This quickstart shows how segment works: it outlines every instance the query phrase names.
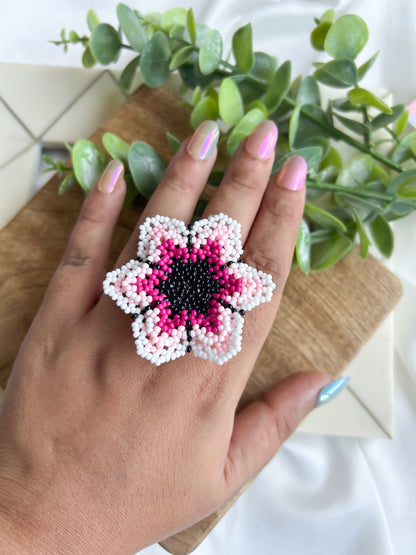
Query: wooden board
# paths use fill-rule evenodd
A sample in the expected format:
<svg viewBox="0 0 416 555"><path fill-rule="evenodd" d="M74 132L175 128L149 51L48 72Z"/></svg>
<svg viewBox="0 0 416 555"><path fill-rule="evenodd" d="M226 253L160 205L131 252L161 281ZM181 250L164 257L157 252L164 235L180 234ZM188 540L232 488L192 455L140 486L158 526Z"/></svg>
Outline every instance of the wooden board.
<svg viewBox="0 0 416 555"><path fill-rule="evenodd" d="M261 353L240 404L244 405L280 379L295 371L317 369L325 371L335 376L340 374L396 304L401 294L401 285L397 278L372 257L363 262L356 251L328 271L306 277L299 271L292 272L287 285L278 316ZM54 176L47 184L0 233L0 383L4 387L20 344L40 303L48 282L62 255L83 199L82 192L78 189L61 196L57 194L59 179ZM99 143L103 132L112 131L128 141L145 140L154 146L167 162L172 156L165 137L166 129L182 140L190 133L187 121L188 112L179 106L177 97L170 91L163 89L153 90L142 87L120 107L118 111L94 133L92 139ZM217 523L232 503L188 529L162 542L163 547L178 555L190 553ZM122 213L114 238L109 265L111 267L134 226L144 204L139 202ZM208 187L204 194L209 196L213 191Z"/></svg>

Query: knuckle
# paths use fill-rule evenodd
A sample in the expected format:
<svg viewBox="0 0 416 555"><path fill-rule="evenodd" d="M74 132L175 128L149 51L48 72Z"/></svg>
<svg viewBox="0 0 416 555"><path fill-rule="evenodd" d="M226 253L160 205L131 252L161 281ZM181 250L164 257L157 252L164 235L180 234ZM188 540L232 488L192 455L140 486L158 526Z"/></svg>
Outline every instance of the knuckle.
<svg viewBox="0 0 416 555"><path fill-rule="evenodd" d="M241 193L243 190L244 194L253 195L258 195L258 186L256 176L254 172L248 171L244 172L239 168L232 167L227 173L226 178L226 186L231 188L240 193Z"/></svg>
<svg viewBox="0 0 416 555"><path fill-rule="evenodd" d="M93 262L93 257L86 251L84 247L78 246L73 246L68 249L63 258L61 264L61 268L70 267L75 267L77 268L90 266Z"/></svg>
<svg viewBox="0 0 416 555"><path fill-rule="evenodd" d="M275 188L272 188L268 195L266 196L264 205L269 214L277 224L280 221L288 222L289 221L297 221L302 211L303 202L299 202L299 197L293 194L293 192Z"/></svg>
<svg viewBox="0 0 416 555"><path fill-rule="evenodd" d="M182 171L181 172L175 163L172 167L168 167L162 180L161 184L163 188L168 188L173 192L179 195L184 195L188 194L196 189L196 180L191 179L189 175Z"/></svg>
<svg viewBox="0 0 416 555"><path fill-rule="evenodd" d="M226 386L228 382L228 373L224 371L224 367L214 368L210 369L215 365L209 365L209 368L205 366L204 370L198 378L197 384L195 390L195 397L197 404L197 412L200 419L205 420L215 409L223 397L226 390Z"/></svg>
<svg viewBox="0 0 416 555"><path fill-rule="evenodd" d="M279 278L283 275L282 266L280 260L276 257L271 254L267 255L263 253L260 249L253 248L245 254L245 261L257 269L272 275L272 277L275 282L279 282Z"/></svg>

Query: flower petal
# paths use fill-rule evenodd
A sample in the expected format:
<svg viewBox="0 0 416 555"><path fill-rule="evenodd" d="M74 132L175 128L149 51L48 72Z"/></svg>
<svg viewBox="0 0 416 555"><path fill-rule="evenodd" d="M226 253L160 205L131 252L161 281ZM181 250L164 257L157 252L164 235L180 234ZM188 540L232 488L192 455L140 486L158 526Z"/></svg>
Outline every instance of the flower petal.
<svg viewBox="0 0 416 555"><path fill-rule="evenodd" d="M229 216L220 213L194 223L190 232L190 242L195 249L203 249L207 247L208 241L218 244L220 248L218 255L224 264L230 260L237 261L243 253L241 239L241 224Z"/></svg>
<svg viewBox="0 0 416 555"><path fill-rule="evenodd" d="M204 328L201 328L197 325L193 326L191 333L192 339L190 345L195 356L213 361L219 364L223 364L231 358L241 350L241 337L244 321L243 317L238 313L226 308L221 313L221 318L222 322L217 331L208 331Z"/></svg>
<svg viewBox="0 0 416 555"><path fill-rule="evenodd" d="M158 308L148 309L144 314L139 314L132 324L133 336L135 339L137 354L158 366L163 363L170 361L185 355L187 346L187 335L185 326L173 327L166 332L163 328L163 324L160 319L160 312Z"/></svg>
<svg viewBox="0 0 416 555"><path fill-rule="evenodd" d="M234 263L225 269L228 275L223 278L225 283L221 292L225 292L225 297L224 302L232 306L237 309L248 311L260 304L271 300L275 285L270 274L258 270L244 263Z"/></svg>
<svg viewBox="0 0 416 555"><path fill-rule="evenodd" d="M158 274L164 273L152 268L146 263L139 262L135 260L131 260L121 267L107 273L105 281L103 283L103 292L111 297L124 312L128 314L134 314L147 307L159 298L157 287L158 283Z"/></svg>
<svg viewBox="0 0 416 555"><path fill-rule="evenodd" d="M163 245L170 245L178 249L187 251L187 237L189 232L185 223L176 219L163 216L156 216L151 218L147 218L140 227L139 239L137 255L141 259L156 263L162 262L163 254L159 248Z"/></svg>

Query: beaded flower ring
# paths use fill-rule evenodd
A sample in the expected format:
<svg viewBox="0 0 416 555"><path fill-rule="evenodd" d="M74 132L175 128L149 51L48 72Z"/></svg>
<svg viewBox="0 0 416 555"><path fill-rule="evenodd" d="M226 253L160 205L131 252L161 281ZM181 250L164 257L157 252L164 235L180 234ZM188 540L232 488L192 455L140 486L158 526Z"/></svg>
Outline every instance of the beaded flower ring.
<svg viewBox="0 0 416 555"><path fill-rule="evenodd" d="M188 227L181 221L162 216L147 218L140 227L137 258L107 274L103 287L104 293L110 296L124 312L131 315L133 319L132 328L138 355L157 365L173 360L192 351L196 356L222 364L239 352L245 312L264 302L270 301L275 287L271 275L255 269L242 261L241 225L234 219L221 213L196 222Z"/></svg>

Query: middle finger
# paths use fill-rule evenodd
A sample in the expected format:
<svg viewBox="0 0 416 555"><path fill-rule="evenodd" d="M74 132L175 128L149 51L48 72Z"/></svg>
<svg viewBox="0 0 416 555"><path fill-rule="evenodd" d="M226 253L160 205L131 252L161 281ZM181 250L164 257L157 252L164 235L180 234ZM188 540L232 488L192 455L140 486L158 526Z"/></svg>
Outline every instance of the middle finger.
<svg viewBox="0 0 416 555"><path fill-rule="evenodd" d="M268 120L260 123L248 138L242 142L229 164L223 179L217 191L205 209L203 216L204 217L222 212L235 219L241 224L242 240L244 244L259 207L268 182L274 158L274 150L276 145L278 134L277 128L274 122Z"/></svg>

